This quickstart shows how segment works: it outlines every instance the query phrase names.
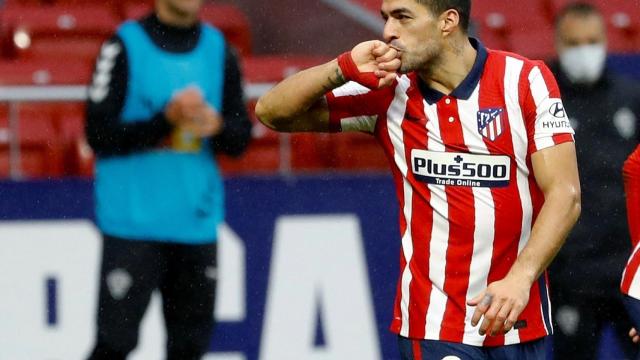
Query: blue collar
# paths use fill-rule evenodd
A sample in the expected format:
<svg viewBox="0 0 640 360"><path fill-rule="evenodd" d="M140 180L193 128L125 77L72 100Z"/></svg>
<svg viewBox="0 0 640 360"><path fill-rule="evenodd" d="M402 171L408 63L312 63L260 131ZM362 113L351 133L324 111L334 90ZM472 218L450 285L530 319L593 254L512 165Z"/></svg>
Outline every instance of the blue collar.
<svg viewBox="0 0 640 360"><path fill-rule="evenodd" d="M477 55L473 67L459 86L454 89L450 96L458 99L467 100L470 98L478 84L482 75L488 55L487 51L483 44L478 40L474 38L469 38L469 41L473 47L477 50ZM430 104L436 103L446 95L432 88L431 88L418 77L418 84L422 94L426 101Z"/></svg>

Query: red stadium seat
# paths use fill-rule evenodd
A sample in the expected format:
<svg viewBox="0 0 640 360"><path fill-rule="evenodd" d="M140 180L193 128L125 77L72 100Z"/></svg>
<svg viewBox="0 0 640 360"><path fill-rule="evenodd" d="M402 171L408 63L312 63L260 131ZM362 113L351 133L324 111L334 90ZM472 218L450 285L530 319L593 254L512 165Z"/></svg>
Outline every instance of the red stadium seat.
<svg viewBox="0 0 640 360"><path fill-rule="evenodd" d="M217 160L224 175L252 174L269 173L275 173L280 167L280 149L277 143L273 144L266 143L259 141L254 141L249 146L243 155L239 158L234 158L221 154L217 156Z"/></svg>
<svg viewBox="0 0 640 360"><path fill-rule="evenodd" d="M125 2L122 6L123 10L123 14L126 19L138 19L150 13L153 9L153 4L151 3Z"/></svg>
<svg viewBox="0 0 640 360"><path fill-rule="evenodd" d="M235 6L227 4L206 4L201 11L201 17L203 21L213 24L223 32L226 38L238 51L240 55L245 56L251 54L252 49L251 40L251 33L248 19L244 13Z"/></svg>
<svg viewBox="0 0 640 360"><path fill-rule="evenodd" d="M63 174L62 153L62 148L53 125L47 115L42 113L27 111L21 111L18 132L18 142L21 154L20 165L22 175L28 178L59 177ZM9 129L9 122L7 116L0 116L0 177L6 177L10 175L10 143L11 133Z"/></svg>
<svg viewBox="0 0 640 360"><path fill-rule="evenodd" d="M522 34L534 33L541 28L545 29L550 27L550 23L545 14L544 7L541 0L527 2L526 6L517 1L507 0L495 0L493 1L474 1L472 7L472 20L476 26L479 37L486 46L495 49L513 51L523 46L513 46L513 43L523 37L528 37Z"/></svg>
<svg viewBox="0 0 640 360"><path fill-rule="evenodd" d="M542 0L537 0L529 1L525 4L519 1L507 0L495 0L491 1L474 1L472 7L472 17L481 28L484 27L496 32L533 31L539 26L549 24L549 21L546 17Z"/></svg>
<svg viewBox="0 0 640 360"><path fill-rule="evenodd" d="M245 79L250 82L258 83L265 82L277 82L301 70L323 63L331 59L325 57L298 55L268 55L264 56L256 56L243 58L242 66Z"/></svg>
<svg viewBox="0 0 640 360"><path fill-rule="evenodd" d="M16 6L5 6L2 10L1 16L4 24L10 24L17 30L24 29L32 38L43 37L54 37L58 38L69 37L92 37L105 38L113 33L118 24L119 20L108 5L97 3L90 3L79 5L66 5L44 6L32 5Z"/></svg>
<svg viewBox="0 0 640 360"><path fill-rule="evenodd" d="M387 171L389 167L388 162L381 147L373 135L358 133L343 133L335 136L334 141L334 147L336 150L336 156L337 162L335 165L337 169L348 171Z"/></svg>
<svg viewBox="0 0 640 360"><path fill-rule="evenodd" d="M39 39L33 43L31 47L19 56L23 59L47 59L50 61L67 61L71 59L85 62L89 67L93 67L104 41L101 39L94 39L90 38L86 39L68 39L64 40L48 39Z"/></svg>
<svg viewBox="0 0 640 360"><path fill-rule="evenodd" d="M223 32L228 42L234 46L242 56L251 54L251 40L249 22L243 12L233 5L221 4L207 4L202 8L201 15L201 19L213 25ZM132 19L137 19L151 12L153 8L152 4L144 3L131 2L123 5L125 18Z"/></svg>
<svg viewBox="0 0 640 360"><path fill-rule="evenodd" d="M91 81L92 67L87 62L83 61L70 59L64 62L58 61L46 61L39 59L31 61L20 60L6 61L0 61L0 85L72 85L87 84Z"/></svg>
<svg viewBox="0 0 640 360"><path fill-rule="evenodd" d="M333 145L332 134L297 133L291 135L291 166L294 171L315 171L337 167L339 154Z"/></svg>
<svg viewBox="0 0 640 360"><path fill-rule="evenodd" d="M534 31L520 31L514 32L509 35L509 50L516 53L535 60L548 60L554 58L556 53L555 48L555 38L553 26L549 24L539 27Z"/></svg>
<svg viewBox="0 0 640 360"><path fill-rule="evenodd" d="M498 50L510 50L510 45L509 40L507 35L499 32L494 31L485 26L477 26L477 36L482 43L487 47L491 49Z"/></svg>
<svg viewBox="0 0 640 360"><path fill-rule="evenodd" d="M8 58L40 58L52 61L65 61L70 58L77 59L93 63L103 41L113 33L119 21L111 7L98 3L91 3L83 5L57 5L53 6L23 5L6 6L0 13L3 29L3 57Z"/></svg>
<svg viewBox="0 0 640 360"><path fill-rule="evenodd" d="M387 171L388 163L381 148L374 137L370 135L357 133L327 134L302 133L291 135L291 163L294 171L314 171L325 170L348 171Z"/></svg>

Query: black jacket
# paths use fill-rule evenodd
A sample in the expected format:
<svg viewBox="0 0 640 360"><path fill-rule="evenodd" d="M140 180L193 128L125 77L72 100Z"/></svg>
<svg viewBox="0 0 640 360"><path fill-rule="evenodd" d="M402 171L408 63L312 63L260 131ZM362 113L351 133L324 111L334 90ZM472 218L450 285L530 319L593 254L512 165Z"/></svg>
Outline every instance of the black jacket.
<svg viewBox="0 0 640 360"><path fill-rule="evenodd" d="M550 66L558 81L565 108L576 133L576 145L582 193L582 213L578 222L551 268L551 281L562 285L565 290L607 296L616 294L619 281L630 250L630 243L627 225L624 194L621 171L624 161L638 143L640 112L640 85L606 70L601 79L591 87L573 85L559 68L557 63Z"/></svg>

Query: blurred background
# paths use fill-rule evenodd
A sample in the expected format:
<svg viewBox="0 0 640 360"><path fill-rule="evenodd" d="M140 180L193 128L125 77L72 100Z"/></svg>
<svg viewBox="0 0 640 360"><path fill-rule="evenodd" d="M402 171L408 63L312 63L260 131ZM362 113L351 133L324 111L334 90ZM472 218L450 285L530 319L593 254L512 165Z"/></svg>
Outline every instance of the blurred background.
<svg viewBox="0 0 640 360"><path fill-rule="evenodd" d="M278 134L257 123L253 111L257 98L275 83L297 71L329 60L361 41L381 37L383 22L379 14L380 0L218 0L207 3L201 17L219 28L239 53L244 75L247 108L254 122L253 141L241 159L219 158L227 182L228 217L221 256L223 260L221 279L232 279L221 285L221 301L216 310L220 324L212 342L211 359L304 358L340 359L350 352L333 340L341 331L324 307L332 296L348 300L353 283L330 285L341 276L308 273L327 294L312 289L308 302L292 309L310 309L313 321L297 324L308 327L309 341L303 344L298 357L286 355L291 341L303 334L279 323L288 313L286 302L281 314L277 304L288 290L275 269L288 252L275 246L304 235L313 243L328 237L356 243L341 255L329 249L325 257L312 252L307 259L325 269L344 262L344 270L364 271L356 277L367 285L353 297L364 297L364 318L353 318L362 345L374 348L369 358L396 359L395 338L387 332L398 269L394 262L399 246L394 195L385 157L372 136L360 134ZM92 182L94 157L84 137L84 101L100 46L123 20L140 17L151 10L152 0L5 0L0 3L0 215L0 257L0 359L80 359L92 343L98 235L91 225L93 214ZM473 2L473 31L488 47L516 52L528 57L549 60L554 56L553 17L569 0L481 0ZM612 70L640 80L640 3L632 0L593 0L605 14ZM157 359L162 346L158 314L146 321L139 359ZM616 358L615 346L605 341L602 358ZM324 226L327 214L339 217L338 227ZM291 217L307 225L300 228L288 223Z"/></svg>
<svg viewBox="0 0 640 360"><path fill-rule="evenodd" d="M54 178L92 175L93 157L83 138L83 88L90 80L95 59L102 43L123 19L139 17L150 10L153 2L141 0L102 1L80 0L5 0L0 9L0 102L0 176L15 179ZM328 60L360 41L380 37L383 24L379 14L379 0L318 0L314 1L278 0L265 1L245 0L219 0L208 4L202 14L203 19L219 27L241 55L246 84L247 108L252 115L256 98L272 84L299 70ZM294 135L278 135L257 123L254 132L254 141L246 155L239 161L220 160L226 174L285 174L315 171L386 171L386 161L371 137L355 134L336 136L300 134ZM512 51L531 58L550 60L554 53L553 17L569 0L534 0L526 3L504 0L474 1L472 14L476 35L490 48ZM640 6L633 0L596 1L605 15L608 29L610 60L616 70L640 78L639 56L640 42ZM46 88L46 86L65 86L61 88Z"/></svg>

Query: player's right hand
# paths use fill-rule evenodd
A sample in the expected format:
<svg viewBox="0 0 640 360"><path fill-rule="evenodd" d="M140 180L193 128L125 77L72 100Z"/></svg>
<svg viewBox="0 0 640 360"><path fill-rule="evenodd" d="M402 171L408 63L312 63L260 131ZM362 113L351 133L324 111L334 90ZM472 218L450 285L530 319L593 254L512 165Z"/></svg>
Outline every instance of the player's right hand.
<svg viewBox="0 0 640 360"><path fill-rule="evenodd" d="M346 80L355 81L372 89L385 87L391 85L396 77L401 65L398 51L381 41L377 40L361 42L353 48L349 54L355 68L346 68L341 61L341 69ZM346 56L346 53L341 56Z"/></svg>

